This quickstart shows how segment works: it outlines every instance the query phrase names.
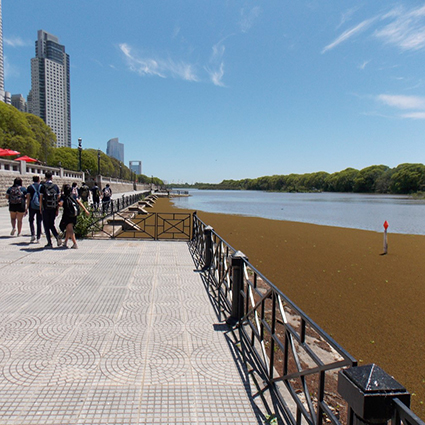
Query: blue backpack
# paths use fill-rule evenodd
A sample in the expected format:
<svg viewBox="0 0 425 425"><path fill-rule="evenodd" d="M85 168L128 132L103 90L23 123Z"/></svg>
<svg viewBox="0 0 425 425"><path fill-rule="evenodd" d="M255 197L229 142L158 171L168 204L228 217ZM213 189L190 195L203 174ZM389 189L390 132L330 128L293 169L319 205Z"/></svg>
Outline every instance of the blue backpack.
<svg viewBox="0 0 425 425"><path fill-rule="evenodd" d="M36 183L38 184L32 184L31 187L33 187L34 191L30 204L31 209L38 210L39 210L40 206L40 184Z"/></svg>

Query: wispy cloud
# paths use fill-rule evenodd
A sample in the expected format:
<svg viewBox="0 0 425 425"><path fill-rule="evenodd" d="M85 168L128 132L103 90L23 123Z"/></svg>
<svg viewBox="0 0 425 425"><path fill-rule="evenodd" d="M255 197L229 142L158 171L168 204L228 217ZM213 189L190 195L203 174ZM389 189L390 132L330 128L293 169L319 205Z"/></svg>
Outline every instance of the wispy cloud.
<svg viewBox="0 0 425 425"><path fill-rule="evenodd" d="M396 95L381 94L381 95L376 96L376 100L382 104L386 106L395 108L401 110L414 110L414 111L405 113L398 115L400 118L415 119L425 119L425 97L416 96Z"/></svg>
<svg viewBox="0 0 425 425"><path fill-rule="evenodd" d="M388 44L392 44L405 51L408 50L419 50L425 48L425 5L408 11L401 7L397 7L383 17L383 19L390 18L394 19L394 21L376 30L374 35L385 43Z"/></svg>
<svg viewBox="0 0 425 425"><path fill-rule="evenodd" d="M361 65L358 66L359 69L364 70L366 67L371 61L372 60L366 60L368 61L364 61Z"/></svg>
<svg viewBox="0 0 425 425"><path fill-rule="evenodd" d="M223 83L224 71L224 63L223 58L225 51L225 47L223 43L225 39L222 39L212 47L212 52L209 61L209 66L206 66L205 69L214 85L223 87L226 85Z"/></svg>
<svg viewBox="0 0 425 425"><path fill-rule="evenodd" d="M369 28L372 23L376 20L376 18L368 19L345 31L331 43L326 46L322 51L322 54L337 47L340 44L355 36Z"/></svg>
<svg viewBox="0 0 425 425"><path fill-rule="evenodd" d="M171 77L181 79L188 81L198 81L198 78L196 74L194 65L181 61L176 61L170 58L165 59L148 57L134 51L132 47L125 43L123 43L118 45L125 57L130 70L137 73L142 76L157 76L163 78Z"/></svg>
<svg viewBox="0 0 425 425"><path fill-rule="evenodd" d="M398 108L399 109L425 109L425 97L414 96L396 95L390 95L382 94L377 96L377 100L386 105Z"/></svg>
<svg viewBox="0 0 425 425"><path fill-rule="evenodd" d="M401 116L402 118L417 119L424 120L425 118L425 112L411 112L413 113L409 113L403 114Z"/></svg>
<svg viewBox="0 0 425 425"><path fill-rule="evenodd" d="M3 39L4 44L8 46L16 48L17 47L27 47L32 45L32 43L27 41L22 40L20 37L11 37L7 38L7 37Z"/></svg>
<svg viewBox="0 0 425 425"><path fill-rule="evenodd" d="M261 12L261 8L257 6L250 9L242 8L240 13L241 15L241 19L239 23L241 31L244 33L248 32L252 27L253 26L255 21L259 16Z"/></svg>
<svg viewBox="0 0 425 425"><path fill-rule="evenodd" d="M337 29L343 25L347 22L350 21L355 13L359 8L360 7L354 7L341 14L341 18L340 22L337 27Z"/></svg>
<svg viewBox="0 0 425 425"><path fill-rule="evenodd" d="M322 54L333 49L349 39L359 35L369 29L372 25L375 27L373 32L368 35L387 44L393 45L404 51L413 51L425 48L425 5L419 7L408 9L402 6L395 7L387 12L363 21L356 25L346 30L322 50ZM350 18L355 10L351 9L343 16L341 23L338 26L338 28Z"/></svg>

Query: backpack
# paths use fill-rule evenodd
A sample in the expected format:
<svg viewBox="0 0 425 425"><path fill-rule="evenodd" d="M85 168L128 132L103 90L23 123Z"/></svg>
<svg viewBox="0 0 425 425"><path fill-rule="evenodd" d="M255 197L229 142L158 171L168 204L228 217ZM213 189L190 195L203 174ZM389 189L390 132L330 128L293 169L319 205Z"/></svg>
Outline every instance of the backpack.
<svg viewBox="0 0 425 425"><path fill-rule="evenodd" d="M87 201L89 193L89 187L85 185L83 185L80 190L80 197L84 200L82 201Z"/></svg>
<svg viewBox="0 0 425 425"><path fill-rule="evenodd" d="M78 216L80 212L80 208L78 204L73 198L69 196L69 197L66 198L64 205L65 214L70 217L76 217Z"/></svg>
<svg viewBox="0 0 425 425"><path fill-rule="evenodd" d="M103 196L108 198L111 197L111 192L110 188L106 187L105 186L103 193L104 191Z"/></svg>
<svg viewBox="0 0 425 425"><path fill-rule="evenodd" d="M21 204L23 203L23 199L21 189L19 186L13 186L10 188L9 195L9 203L14 205Z"/></svg>
<svg viewBox="0 0 425 425"><path fill-rule="evenodd" d="M37 188L34 184L30 186L32 186L34 190L34 193L31 200L30 205L31 209L39 210L38 209L40 208L40 186L41 185L37 184Z"/></svg>
<svg viewBox="0 0 425 425"><path fill-rule="evenodd" d="M55 185L53 184L46 184L48 185L44 185L45 191L44 189L45 201L45 205L47 209L56 209L58 206L58 194L56 190L55 189Z"/></svg>

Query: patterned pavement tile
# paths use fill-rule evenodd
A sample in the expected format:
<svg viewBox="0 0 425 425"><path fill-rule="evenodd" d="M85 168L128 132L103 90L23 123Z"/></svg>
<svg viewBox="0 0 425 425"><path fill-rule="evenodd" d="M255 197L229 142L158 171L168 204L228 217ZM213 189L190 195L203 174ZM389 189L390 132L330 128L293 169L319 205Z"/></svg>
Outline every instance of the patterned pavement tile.
<svg viewBox="0 0 425 425"><path fill-rule="evenodd" d="M196 270L187 243L117 240L103 241L86 240L80 241L78 250L63 249L43 250L44 241L39 245L30 244L26 222L22 237L9 237L9 216L6 207L0 210L0 358L0 424L114 425L147 424L261 424L262 420L256 410L244 367L237 358L227 337L225 325L217 319L200 275Z"/></svg>

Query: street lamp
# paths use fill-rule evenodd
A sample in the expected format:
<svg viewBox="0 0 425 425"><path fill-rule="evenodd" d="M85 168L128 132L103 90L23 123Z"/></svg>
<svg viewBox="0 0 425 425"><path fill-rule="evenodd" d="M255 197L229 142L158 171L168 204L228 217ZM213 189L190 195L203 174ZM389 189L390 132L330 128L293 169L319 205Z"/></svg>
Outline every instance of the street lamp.
<svg viewBox="0 0 425 425"><path fill-rule="evenodd" d="M123 165L119 164L120 170L120 181L122 178L122 166Z"/></svg>
<svg viewBox="0 0 425 425"><path fill-rule="evenodd" d="M98 173L99 177L101 173L100 166L100 149L98 149Z"/></svg>
<svg viewBox="0 0 425 425"><path fill-rule="evenodd" d="M81 173L82 169L81 157L82 153L82 138L78 138L78 143L79 159L79 170Z"/></svg>

